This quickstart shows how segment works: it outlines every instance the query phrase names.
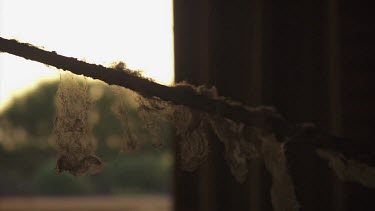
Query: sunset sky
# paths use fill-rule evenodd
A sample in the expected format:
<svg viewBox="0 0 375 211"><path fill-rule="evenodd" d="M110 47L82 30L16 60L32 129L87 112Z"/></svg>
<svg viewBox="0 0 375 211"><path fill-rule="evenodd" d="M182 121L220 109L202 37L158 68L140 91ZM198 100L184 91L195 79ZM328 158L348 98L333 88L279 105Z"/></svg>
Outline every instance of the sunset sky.
<svg viewBox="0 0 375 211"><path fill-rule="evenodd" d="M79 1L71 0L35 0L31 1L19 0L0 0L0 36L9 39L16 39L22 42L27 42L64 55L84 59L88 62L107 65L115 61L125 61L130 69L142 69L145 76L153 78L159 83L168 84L173 83L173 33L172 0L97 0L93 1L83 0ZM60 72L50 69L44 65L7 54L1 52L0 57L0 105L9 100L13 95L17 95L41 80L58 76Z"/></svg>

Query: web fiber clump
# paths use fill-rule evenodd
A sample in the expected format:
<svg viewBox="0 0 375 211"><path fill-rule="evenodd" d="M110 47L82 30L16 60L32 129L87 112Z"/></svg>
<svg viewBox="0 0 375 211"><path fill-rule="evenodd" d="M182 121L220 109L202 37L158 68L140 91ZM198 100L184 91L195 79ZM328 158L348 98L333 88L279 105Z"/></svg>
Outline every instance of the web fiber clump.
<svg viewBox="0 0 375 211"><path fill-rule="evenodd" d="M162 144L162 130L159 117L164 115L160 115L162 108L166 105L162 104L165 102L155 99L147 99L128 89L115 85L111 85L111 91L115 94L116 98L112 106L112 110L118 120L120 120L123 130L122 135L123 143L122 150L125 152L132 152L138 148L139 139L133 131L132 125L129 119L128 109L127 107L131 102L135 102L137 109L137 113L140 120L142 120L142 124L143 128L147 129L151 136L152 142L153 147L160 147ZM139 70L135 71L129 70L124 62L114 62L111 67L114 71L118 71L125 72L131 75L144 78ZM151 79L145 78L149 80Z"/></svg>
<svg viewBox="0 0 375 211"><path fill-rule="evenodd" d="M82 76L76 76L70 73L62 73L60 77L60 83L57 91L56 100L56 116L54 128L54 134L56 138L57 149L59 156L57 164L57 171L60 172L67 171L76 176L83 175L87 173L92 174L98 172L102 166L102 162L95 154L96 147L92 136L91 127L88 121L88 116L92 103L89 97L87 80Z"/></svg>
<svg viewBox="0 0 375 211"><path fill-rule="evenodd" d="M119 119L121 123L123 131L122 132L122 150L125 152L131 152L137 149L137 139L134 135L131 128L129 118L128 112L126 107L127 105L126 99L131 96L129 91L128 93L125 88L117 86L111 86L111 90L115 93L116 97L115 101L112 106L111 108L117 119Z"/></svg>
<svg viewBox="0 0 375 211"><path fill-rule="evenodd" d="M225 150L225 158L234 176L241 182L245 181L247 177L249 160L262 156L260 140L265 134L261 129L250 127L242 123L232 121L223 117L218 113L208 113L184 106L171 103L155 97L145 97L121 87L112 85L111 89L115 94L116 98L112 106L112 111L122 124L123 136L123 152L130 152L136 150L140 142L130 121L127 107L131 101L136 104L138 117L141 121L142 127L146 129L151 136L151 144L156 148L161 147L163 142L163 123L173 124L180 158L180 167L185 170L193 171L207 159L210 143L215 137L223 143ZM57 94L57 116L55 126L55 133L57 137L58 149L60 157L58 164L58 171L69 171L73 174L78 175L97 171L101 165L101 161L95 155L95 145L91 137L91 128L87 120L89 111L92 103L88 95L88 86L86 80L79 80L72 75L64 74L61 78L61 82ZM184 91L181 93L194 93L205 96L219 102L235 103L217 94L216 88L208 88L204 86L195 87L186 83L180 83L173 88ZM124 63L120 62L111 67L115 71L123 71L133 75L139 76L139 72L131 73ZM252 109L252 113L262 113L264 109Z"/></svg>
<svg viewBox="0 0 375 211"><path fill-rule="evenodd" d="M182 169L189 171L193 171L201 164L206 160L209 150L209 126L207 121L206 114L190 109L184 106L175 106L173 116L173 122L176 129L176 133L179 145L180 158L181 162L180 164Z"/></svg>

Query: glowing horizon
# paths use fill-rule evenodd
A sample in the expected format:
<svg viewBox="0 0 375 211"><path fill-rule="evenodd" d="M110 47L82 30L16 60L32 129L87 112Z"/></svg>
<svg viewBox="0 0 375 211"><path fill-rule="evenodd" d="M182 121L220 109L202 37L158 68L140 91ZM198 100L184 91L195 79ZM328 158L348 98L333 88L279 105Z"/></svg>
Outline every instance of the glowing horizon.
<svg viewBox="0 0 375 211"><path fill-rule="evenodd" d="M152 78L158 83L167 84L173 83L173 45L172 0L128 0L118 1L114 0L100 1L80 1L60 0L56 1L42 0L29 1L15 0L0 0L0 36L9 39L14 39L43 47L47 50L53 50L60 54L107 66L113 62L124 61L130 69L141 69L145 76ZM55 78L59 75L58 71L52 70L45 65L0 52L0 107L11 99L13 95L18 95L33 86L38 82L50 78Z"/></svg>

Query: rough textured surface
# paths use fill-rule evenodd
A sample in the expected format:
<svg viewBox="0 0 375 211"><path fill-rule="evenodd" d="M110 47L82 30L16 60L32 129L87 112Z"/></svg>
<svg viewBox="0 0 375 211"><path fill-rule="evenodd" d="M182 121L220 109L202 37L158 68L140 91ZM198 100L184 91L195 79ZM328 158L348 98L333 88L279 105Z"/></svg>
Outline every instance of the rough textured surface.
<svg viewBox="0 0 375 211"><path fill-rule="evenodd" d="M123 63L113 68L107 68L100 65L89 64L76 59L62 56L54 52L48 52L37 48L29 44L20 43L15 40L0 39L0 51L6 52L62 69L69 70L79 75L83 74L90 77L101 80L111 85L117 85L128 88L140 94L144 99L139 113L143 118L147 127L156 131L155 123L147 116L168 110L166 117L175 123L176 130L181 142L183 160L181 164L189 170L194 170L206 157L208 150L207 134L211 129L225 145L226 158L235 177L240 181L246 180L247 171L247 161L260 153L273 179L273 184L271 192L272 200L275 210L295 210L299 208L295 198L292 180L288 173L288 168L282 142L296 136L301 132L301 128L283 118L277 111L265 107L251 108L218 96L214 88L208 89L204 86L194 87L187 84L180 84L174 87L167 87L138 76L139 72L130 72ZM60 156L57 166L59 171L70 171L73 175L95 172L101 167L101 161L94 155L95 145L89 134L90 127L87 123L87 112L91 103L86 94L87 86L71 81L60 85L57 100L57 114L55 128L58 149ZM356 160L367 147L355 142L348 144L341 141L337 141L335 137L322 133L317 130L309 130L305 135L309 141L303 144L318 150L318 155L327 160L338 176L343 180L359 182L367 187L375 187L374 179L373 157L369 158L369 163L362 163ZM117 113L122 113L121 102ZM160 142L155 140L154 145L158 146ZM166 102L166 108L159 107Z"/></svg>
<svg viewBox="0 0 375 211"><path fill-rule="evenodd" d="M57 148L59 156L57 164L57 172L68 171L74 175L82 175L87 173L92 174L98 172L102 166L101 160L95 156L95 144L91 136L91 127L88 120L89 112L91 105L88 93L88 86L86 81L83 77L79 78L70 73L61 73L61 78L56 97L56 116L54 128L54 132L56 139Z"/></svg>
<svg viewBox="0 0 375 211"><path fill-rule="evenodd" d="M205 161L209 152L210 138L213 134L223 143L225 150L225 157L233 175L240 182L246 181L249 173L249 160L256 158L261 158L272 177L271 200L275 211L288 211L299 210L299 204L297 200L291 175L289 173L288 163L284 150L284 142L280 141L272 125L276 122L270 121L263 116L273 116L282 119L273 108L267 107L252 108L227 100L223 97L218 96L215 88L207 88L203 86L196 87L186 84L180 84L175 87L181 91L194 93L227 103L233 106L241 107L253 115L254 120L257 124L248 124L231 120L222 116L219 109L215 112L208 113L185 106L162 100L156 97L147 98L134 92L126 90L121 87L113 86L112 90L117 96L112 110L122 123L123 127L124 151L131 151L136 149L139 143L132 132L128 117L126 106L126 101L130 98L138 104L137 112L144 125L149 131L152 137L152 146L157 147L162 146L160 121L169 121L175 128L181 158L179 164L182 169L189 171L193 171ZM68 171L74 175L82 175L88 173L97 173L101 168L102 164L99 158L95 156L95 145L91 137L91 128L88 122L88 115L92 103L87 93L88 89L85 80L80 80L68 74L62 76L61 83L58 90L56 103L57 107L57 114L55 128L58 150L60 156L57 165L58 171ZM371 166L346 158L339 153L325 150L317 150L318 155L327 160L340 179L357 182L367 187L375 188L375 170ZM314 130L302 130L303 135L314 137ZM305 143L315 146L313 142L309 141Z"/></svg>
<svg viewBox="0 0 375 211"><path fill-rule="evenodd" d="M138 110L137 108L138 115L143 122L143 127L147 129L151 136L151 140L153 147L157 148L161 147L163 143L162 136L164 128L162 126L161 122L169 121L168 117L169 117L171 112L171 108L168 103L155 98L147 99L139 95L135 97L138 104Z"/></svg>
<svg viewBox="0 0 375 211"><path fill-rule="evenodd" d="M124 90L126 89L121 87L115 86L111 86L112 91L116 94L116 98L111 108L116 117L120 120L122 127L122 144L123 142L121 149L126 152L130 152L135 150L137 147L137 140L134 136L131 130L131 127L129 121L126 105L126 101L127 97L129 97L128 93Z"/></svg>
<svg viewBox="0 0 375 211"><path fill-rule="evenodd" d="M176 134L179 139L179 144L181 155L181 168L186 170L191 171L195 170L201 163L205 161L208 154L209 143L208 126L207 121L205 115L201 113L182 106L178 106L174 108L173 118L173 122L176 129Z"/></svg>
<svg viewBox="0 0 375 211"><path fill-rule="evenodd" d="M341 180L346 181L357 182L361 184L366 187L375 188L375 168L366 164L354 160L348 159L340 153L324 150L318 149L317 154L322 158L328 161L328 165L332 168L335 173Z"/></svg>
<svg viewBox="0 0 375 211"><path fill-rule="evenodd" d="M179 141L179 145L181 154L181 161L180 165L182 169L189 171L193 171L206 159L208 152L208 147L209 143L208 136L208 124L206 118L207 115L193 110L184 106L177 106L159 99L155 98L148 99L138 96L136 101L139 103L138 114L142 120L152 136L152 145L155 147L159 147L162 143L161 137L162 129L160 126L160 121L168 121L175 127L175 134Z"/></svg>
<svg viewBox="0 0 375 211"><path fill-rule="evenodd" d="M289 173L282 143L277 141L274 135L267 130L236 122L216 114L205 113L185 106L173 104L157 98L146 98L135 93L130 93L122 87L113 86L112 90L117 97L111 109L121 122L123 127L124 151L132 151L136 149L138 144L133 134L129 123L126 105L127 98L135 98L138 105L137 113L152 136L152 145L157 148L162 144L161 135L160 121L168 121L174 126L181 153L180 166L183 170L193 171L206 160L209 150L210 133L214 134L225 145L225 157L232 173L239 182L245 182L249 174L248 166L249 160L258 157L263 158L266 166L273 178L273 183L271 193L274 210L298 210L298 204L296 200L293 183ZM63 75L57 94L57 104L58 110L56 124L56 132L60 157L57 165L60 171L66 170L75 175L81 175L87 173L94 173L101 168L101 162L94 154L95 148L90 138L90 127L87 120L91 102L87 93L87 85L84 80L82 84L76 78L69 75ZM185 84L179 84L178 89L201 94L211 98L226 100L217 95L215 88L207 88L203 86L195 87ZM275 111L271 108L261 107L256 109L244 107L254 113L262 114ZM119 66L115 70L123 70L126 66Z"/></svg>
<svg viewBox="0 0 375 211"><path fill-rule="evenodd" d="M299 205L297 201L293 182L288 170L288 165L283 146L283 144L277 141L275 135L268 135L262 137L262 153L266 167L272 176L271 199L273 207L275 211L295 211L299 210Z"/></svg>
<svg viewBox="0 0 375 211"><path fill-rule="evenodd" d="M135 92L146 98L158 98L167 102L171 102L176 105L183 105L190 108L213 115L219 114L221 116L230 119L234 121L243 123L249 126L261 128L266 128L273 131L278 137L292 135L296 130L295 125L283 118L276 112L272 112L262 109L249 109L239 103L233 103L222 97L212 97L212 91L207 94L205 93L208 89L203 86L195 88L184 85L169 87L156 83L146 78L139 77L139 72L129 71L124 64L123 66L127 71L112 71L117 69L106 67L101 65L91 64L81 61L71 57L67 57L60 55L53 51L49 52L15 40L8 40L0 37L0 51L6 52L15 55L28 59L50 65L63 70L68 70L78 75L82 75L103 81L110 85L116 85L127 88Z"/></svg>
<svg viewBox="0 0 375 211"><path fill-rule="evenodd" d="M255 144L259 142L258 137L258 131L247 127L243 124L234 122L230 120L218 117L210 118L210 123L212 128L214 132L221 142L223 142L225 147L225 156L232 173L238 181L243 182L246 180L248 172L248 160L259 156L259 153L255 146Z"/></svg>

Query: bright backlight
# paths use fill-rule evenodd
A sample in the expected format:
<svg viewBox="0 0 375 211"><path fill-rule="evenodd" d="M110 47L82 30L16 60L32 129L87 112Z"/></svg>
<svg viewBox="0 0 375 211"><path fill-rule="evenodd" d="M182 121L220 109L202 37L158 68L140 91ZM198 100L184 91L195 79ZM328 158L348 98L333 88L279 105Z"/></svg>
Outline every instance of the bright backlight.
<svg viewBox="0 0 375 211"><path fill-rule="evenodd" d="M18 40L22 42L27 42L43 47L47 50L53 50L60 54L75 57L93 63L107 65L115 61L125 61L130 69L138 69L143 70L144 75L164 84L169 84L173 82L173 41L172 18L172 0L106 0L98 1L54 0L35 0L31 1L17 0L0 0L0 35L5 38ZM12 92L19 91L45 77L56 77L59 72L50 69L44 65L1 53L0 58L0 104L8 100Z"/></svg>

